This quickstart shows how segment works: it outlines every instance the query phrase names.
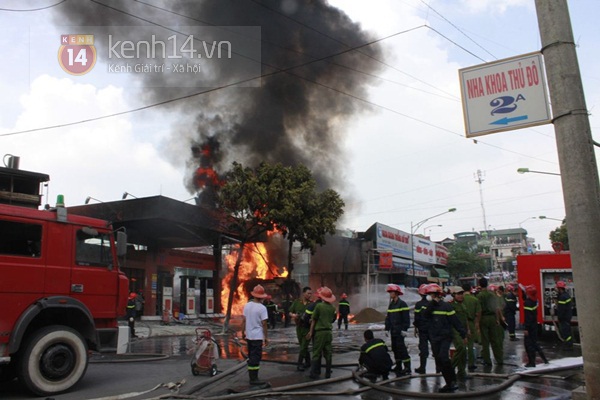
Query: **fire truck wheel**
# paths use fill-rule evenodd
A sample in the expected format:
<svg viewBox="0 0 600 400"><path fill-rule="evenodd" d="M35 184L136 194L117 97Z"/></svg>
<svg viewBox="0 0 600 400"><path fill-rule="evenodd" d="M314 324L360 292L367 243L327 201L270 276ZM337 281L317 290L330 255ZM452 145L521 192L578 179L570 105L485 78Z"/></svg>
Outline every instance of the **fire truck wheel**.
<svg viewBox="0 0 600 400"><path fill-rule="evenodd" d="M21 382L33 393L40 396L55 394L66 391L78 382L84 375L88 365L87 346L85 340L77 331L65 326L54 325L43 328L37 331L25 341L18 368L18 376Z"/></svg>

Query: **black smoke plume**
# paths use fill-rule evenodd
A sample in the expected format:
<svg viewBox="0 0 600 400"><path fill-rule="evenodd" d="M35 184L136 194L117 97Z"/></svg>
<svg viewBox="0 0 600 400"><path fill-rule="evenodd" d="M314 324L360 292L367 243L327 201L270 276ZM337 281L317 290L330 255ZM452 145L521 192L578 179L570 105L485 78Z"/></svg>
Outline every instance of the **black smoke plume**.
<svg viewBox="0 0 600 400"><path fill-rule="evenodd" d="M377 72L381 65L376 59L382 59L382 48L376 44L320 61L311 62L372 41L374 37L363 30L342 11L321 0L285 0L125 1L103 0L82 2L71 0L57 7L56 23L62 25L85 26L110 26L116 31L129 30L135 35L135 25L150 25L156 23L166 26L210 25L223 27L261 26L261 72L265 74L308 63L304 66L262 78L259 87L230 87L162 106L157 110L182 117L172 128L171 147L191 158L190 147L201 146L210 138L220 143L221 164L214 167L223 173L234 159L246 165L255 165L262 161L279 162L285 165L304 164L312 170L320 188L331 187L344 193L344 167L347 161L343 151L344 130L355 116L368 110L368 105L343 93L366 99L369 86L373 80L369 75ZM203 89L189 87L189 81L183 81L176 87L161 87L164 79L178 79L172 74L168 76L141 75L142 87L136 95L149 103L191 94ZM192 191L191 176L197 165L191 165L188 185ZM226 80L227 69L219 72L221 80Z"/></svg>

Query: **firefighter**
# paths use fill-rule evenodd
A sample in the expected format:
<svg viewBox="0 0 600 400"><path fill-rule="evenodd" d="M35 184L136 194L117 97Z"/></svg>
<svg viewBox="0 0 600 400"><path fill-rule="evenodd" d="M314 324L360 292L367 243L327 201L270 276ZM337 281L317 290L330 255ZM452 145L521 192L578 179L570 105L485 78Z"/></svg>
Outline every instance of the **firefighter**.
<svg viewBox="0 0 600 400"><path fill-rule="evenodd" d="M524 334L524 341L526 353L528 357L528 363L524 366L528 368L533 368L537 365L535 363L536 357L536 350L539 354L546 365L548 361L537 341L537 334L538 330L537 317L538 312L537 289L535 285L529 285L526 287L520 286L523 292L523 299L524 325L525 329Z"/></svg>
<svg viewBox="0 0 600 400"><path fill-rule="evenodd" d="M265 385L267 383L258 379L263 347L268 345L268 336L267 329L268 313L266 308L262 302L267 296L263 285L256 285L251 292L252 299L244 306L242 324L242 338L246 340L247 344L248 356L247 367L250 385L259 386Z"/></svg>
<svg viewBox="0 0 600 400"><path fill-rule="evenodd" d="M500 326L501 311L498 305L498 296L488 288L488 282L486 278L480 278L479 283L482 291L476 296L480 303L482 311L482 316L480 321L480 325L482 352L483 364L486 366L492 366L490 351L490 344L497 365L503 365L503 346L498 328Z"/></svg>
<svg viewBox="0 0 600 400"><path fill-rule="evenodd" d="M374 338L373 331L367 329L363 334L365 342L362 346L360 350L359 364L366 368L367 372L363 375L369 380L374 383L379 375L383 380L387 380L393 364L386 345L382 339Z"/></svg>
<svg viewBox="0 0 600 400"><path fill-rule="evenodd" d="M270 328L273 329L275 328L276 324L277 305L272 301L272 297L271 295L267 295L266 299L263 304L264 304L267 309L268 316L268 320Z"/></svg>
<svg viewBox="0 0 600 400"><path fill-rule="evenodd" d="M128 297L128 301L126 307L126 316L128 320L128 324L130 333L130 337L133 338L137 337L135 333L135 329L136 307L136 302L137 294L132 291Z"/></svg>
<svg viewBox="0 0 600 400"><path fill-rule="evenodd" d="M473 371L478 367L474 364L476 359L474 345L475 342L480 343L480 332L481 308L480 303L472 292L471 284L467 283L462 286L465 292L464 297L464 303L467 313L468 328L470 333L467 343L467 352L468 370Z"/></svg>
<svg viewBox="0 0 600 400"><path fill-rule="evenodd" d="M390 296L390 300L385 321L385 330L389 332L391 339L392 351L394 354L396 364L394 370L397 376L411 375L411 360L404 340L407 335L407 332L410 326L410 321L409 306L398 297L403 294L401 287L395 284L388 284L386 290Z"/></svg>
<svg viewBox="0 0 600 400"><path fill-rule="evenodd" d="M556 314L558 319L560 336L563 341L565 350L573 350L573 342L571 326L571 321L573 312L572 309L572 299L566 289L566 284L563 280L556 283L556 288L558 295L556 300L557 302Z"/></svg>
<svg viewBox="0 0 600 400"><path fill-rule="evenodd" d="M457 370L457 379L464 381L466 378L467 356L466 344L469 343L464 341L459 331L453 327L452 332L453 336L452 341L455 348L455 351L451 359L452 367ZM471 336L468 323L468 314L466 306L464 302L465 297L463 288L459 286L450 287L450 293L454 300L450 303L455 312L458 319L467 333L467 338Z"/></svg>
<svg viewBox="0 0 600 400"><path fill-rule="evenodd" d="M338 330L341 329L342 321L343 321L345 326L345 330L348 330L348 316L350 312L350 304L346 297L348 297L346 293L341 294L341 300L339 301L338 308Z"/></svg>
<svg viewBox="0 0 600 400"><path fill-rule="evenodd" d="M506 304L503 311L504 315L507 325L507 329L509 333L509 341L518 341L515 332L516 324L516 320L515 316L517 309L517 298L514 292L514 286L509 283L506 287L507 292L504 298Z"/></svg>
<svg viewBox="0 0 600 400"><path fill-rule="evenodd" d="M294 319L296 326L296 333L300 347L300 353L299 351L297 370L300 371L305 371L305 369L310 367L310 363L309 342L306 338L307 333L309 332L310 322L306 323L304 319L306 308L311 302L312 290L309 286L303 288L302 297L294 301L290 308L290 316Z"/></svg>
<svg viewBox="0 0 600 400"><path fill-rule="evenodd" d="M333 339L332 332L332 325L336 318L336 309L332 304L336 298L328 287L324 286L319 290L318 295L322 301L315 306L311 319L310 329L306 339L310 340L314 336L312 360L311 361L311 371L309 377L314 380L320 376L321 358L324 357L326 364L326 372L325 377L330 379L332 364L332 343Z"/></svg>
<svg viewBox="0 0 600 400"><path fill-rule="evenodd" d="M426 298L427 295L425 291L427 284L423 284L418 287L418 292L421 296L421 300L416 303L414 309L414 319L413 324L415 328L414 336L419 338L419 342L418 349L419 347L420 366L414 370L415 372L421 374L426 374L426 369L427 359L429 355L429 339L428 330L429 322L425 315L424 311L427 309L427 305L429 302Z"/></svg>
<svg viewBox="0 0 600 400"><path fill-rule="evenodd" d="M430 320L429 331L429 336L431 341L433 354L444 378L446 385L440 388L439 392L444 393L449 393L453 392L458 388L456 384L456 375L451 363L449 356L449 351L453 338L452 327L456 330L466 345L467 341L467 331L460 322L455 311L450 304L443 301L444 295L442 288L436 284L429 284L425 290L431 300L428 305L425 313Z"/></svg>

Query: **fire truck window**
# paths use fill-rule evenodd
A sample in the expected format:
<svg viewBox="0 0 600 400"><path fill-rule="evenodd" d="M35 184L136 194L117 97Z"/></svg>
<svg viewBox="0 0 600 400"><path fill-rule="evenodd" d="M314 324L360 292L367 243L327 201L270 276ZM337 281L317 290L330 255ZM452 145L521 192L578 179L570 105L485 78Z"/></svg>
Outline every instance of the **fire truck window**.
<svg viewBox="0 0 600 400"><path fill-rule="evenodd" d="M108 234L100 233L93 231L80 229L77 233L76 238L76 261L77 265L107 267L111 264L111 258L110 239Z"/></svg>
<svg viewBox="0 0 600 400"><path fill-rule="evenodd" d="M0 221L0 254L22 256L39 258L41 254L42 225L24 223L11 221Z"/></svg>

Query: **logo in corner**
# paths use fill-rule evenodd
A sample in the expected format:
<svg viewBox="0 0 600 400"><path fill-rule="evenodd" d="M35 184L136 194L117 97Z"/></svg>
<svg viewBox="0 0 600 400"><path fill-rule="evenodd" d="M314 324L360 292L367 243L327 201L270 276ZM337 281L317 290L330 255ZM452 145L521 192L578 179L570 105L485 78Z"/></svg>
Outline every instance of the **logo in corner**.
<svg viewBox="0 0 600 400"><path fill-rule="evenodd" d="M68 35L61 35L61 45L58 51L58 60L61 67L64 71L72 75L83 75L91 71L96 63L97 55L94 45L94 35L88 34L70 34Z"/></svg>

